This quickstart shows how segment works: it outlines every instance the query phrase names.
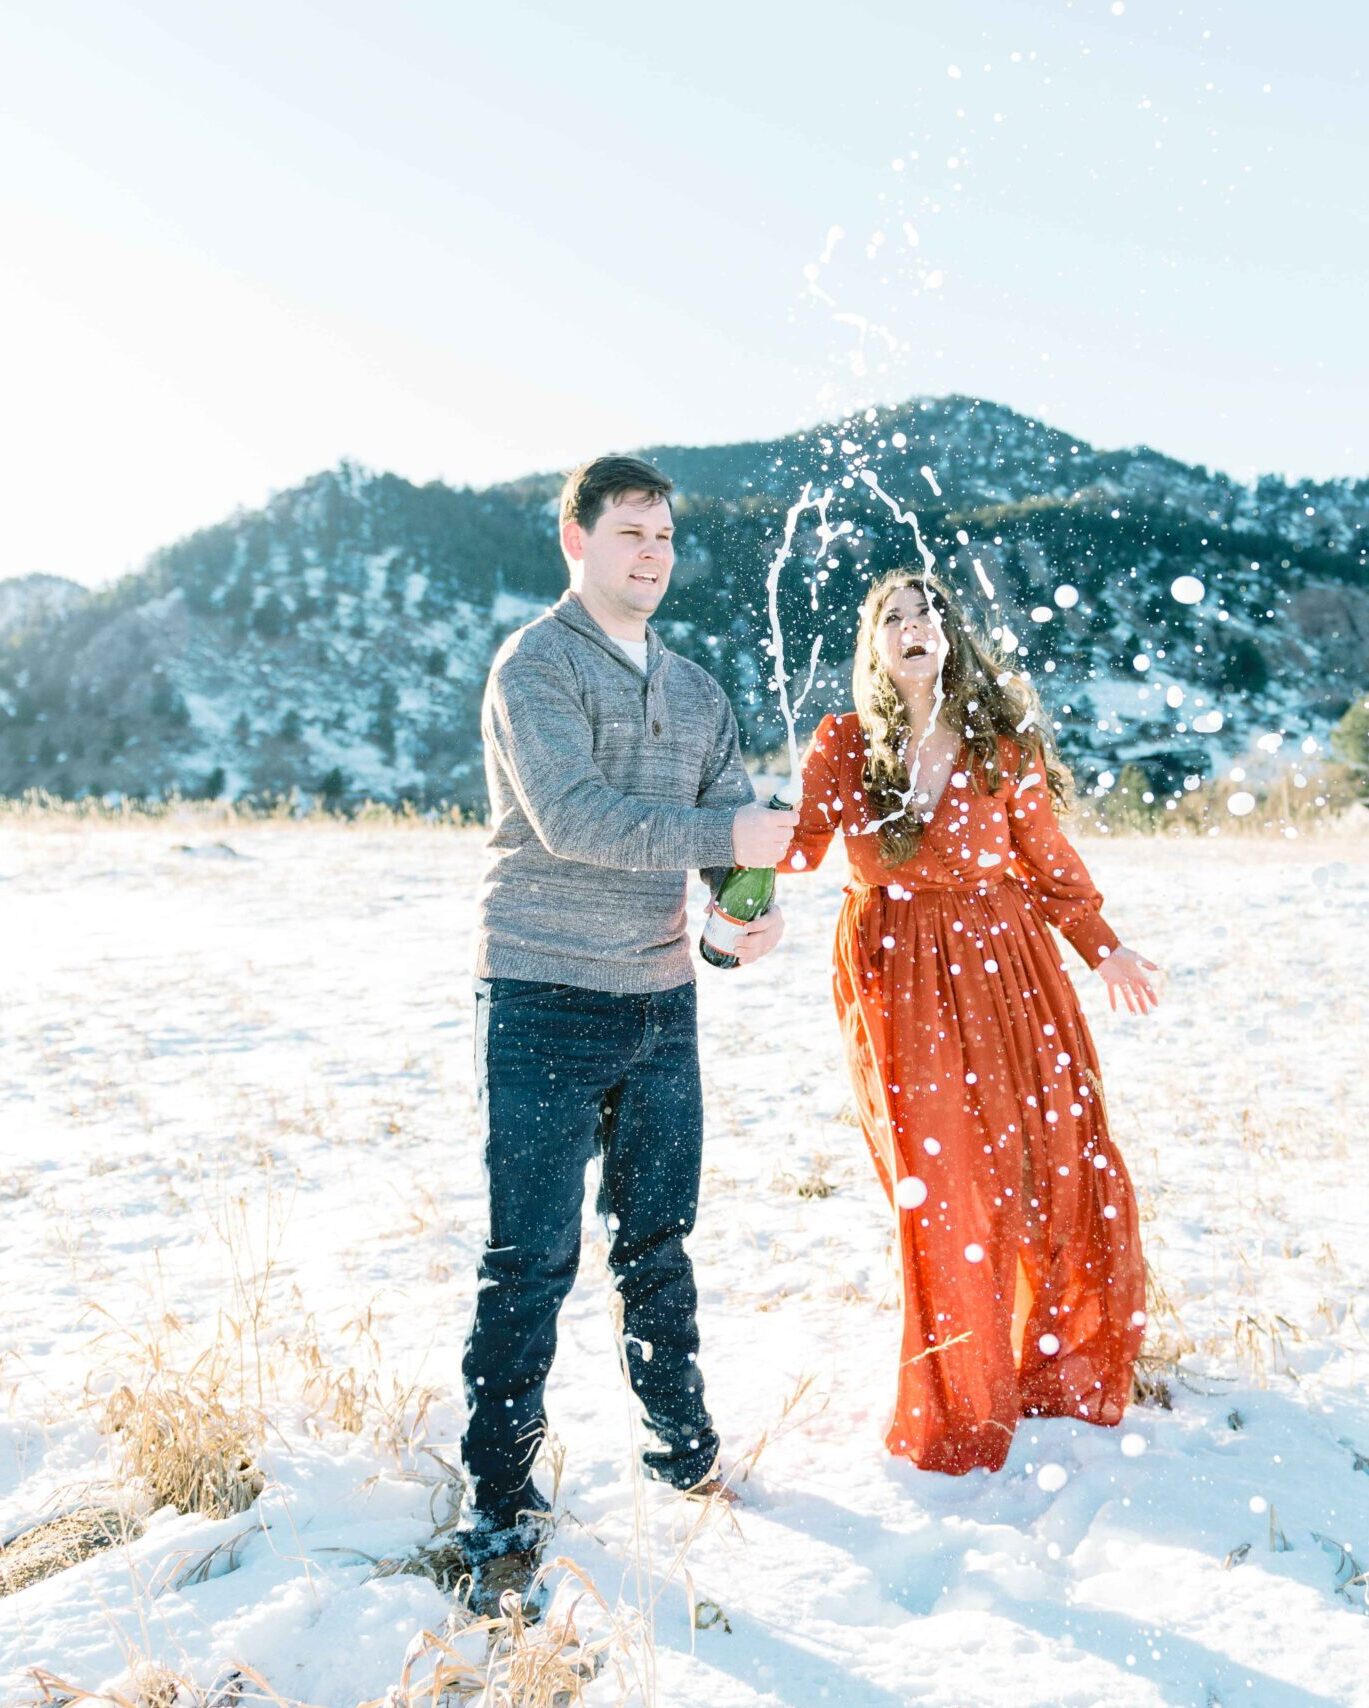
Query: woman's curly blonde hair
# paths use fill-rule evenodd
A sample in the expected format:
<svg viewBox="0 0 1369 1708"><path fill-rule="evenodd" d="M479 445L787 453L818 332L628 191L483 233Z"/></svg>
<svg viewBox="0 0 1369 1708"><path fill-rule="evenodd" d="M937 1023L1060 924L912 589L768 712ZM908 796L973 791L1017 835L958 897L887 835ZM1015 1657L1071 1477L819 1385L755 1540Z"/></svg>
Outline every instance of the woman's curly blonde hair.
<svg viewBox="0 0 1369 1708"><path fill-rule="evenodd" d="M1029 681L1015 671L988 641L974 632L950 589L932 572L903 566L887 573L872 585L861 605L853 671L854 704L867 742L864 779L872 817L885 820L878 833L881 855L889 865L901 864L917 850L925 824L909 807L910 780L905 757L913 735L902 699L880 660L874 640L887 602L894 593L908 588L922 594L944 633L946 651L941 670L943 696L939 724L964 736L972 788L990 793L1002 784L999 738L1008 737L1020 749L1019 778L1031 766L1040 766L1057 811L1067 811L1072 801L1072 778L1056 749L1051 726Z"/></svg>

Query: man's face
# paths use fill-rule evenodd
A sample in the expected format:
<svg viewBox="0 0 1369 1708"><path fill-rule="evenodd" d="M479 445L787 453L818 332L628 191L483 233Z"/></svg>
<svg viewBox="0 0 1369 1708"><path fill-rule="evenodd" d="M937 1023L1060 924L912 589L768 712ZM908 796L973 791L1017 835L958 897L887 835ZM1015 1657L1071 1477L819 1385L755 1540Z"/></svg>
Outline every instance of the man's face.
<svg viewBox="0 0 1369 1708"><path fill-rule="evenodd" d="M673 542L674 527L669 503L663 498L631 493L607 505L591 530L572 522L565 523L562 541L568 558L581 567L577 587L593 616L604 615L635 627L653 615L667 588L674 559Z"/></svg>

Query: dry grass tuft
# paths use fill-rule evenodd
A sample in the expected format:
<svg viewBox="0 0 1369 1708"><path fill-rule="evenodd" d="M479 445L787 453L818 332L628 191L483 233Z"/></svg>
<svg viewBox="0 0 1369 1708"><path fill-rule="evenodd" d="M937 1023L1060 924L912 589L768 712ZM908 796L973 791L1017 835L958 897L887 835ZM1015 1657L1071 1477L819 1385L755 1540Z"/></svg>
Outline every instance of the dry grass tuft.
<svg viewBox="0 0 1369 1708"><path fill-rule="evenodd" d="M311 1313L294 1333L279 1340L274 1349L294 1361L301 1375L300 1394L315 1426L357 1435L368 1432L376 1448L390 1451L401 1463L410 1459L424 1447L430 1410L441 1397L437 1390L390 1375L387 1391L380 1369L380 1348L367 1310L347 1325L358 1345L364 1343L371 1356L366 1367L335 1362L326 1349L316 1320Z"/></svg>
<svg viewBox="0 0 1369 1708"><path fill-rule="evenodd" d="M1238 1311L1230 1340L1258 1386L1268 1388L1272 1374L1292 1373L1287 1350L1287 1343L1300 1343L1307 1338L1303 1330L1283 1314L1247 1305Z"/></svg>
<svg viewBox="0 0 1369 1708"><path fill-rule="evenodd" d="M75 801L42 789L30 789L17 796L0 796L0 823L59 829L90 825L136 828L168 826L217 829L256 824L315 826L322 824L405 830L479 825L485 821L478 813L447 802L422 811L407 801L394 805L369 799L332 810L320 797L292 790L286 795L239 799L199 800L172 794L163 799L122 796L87 796Z"/></svg>
<svg viewBox="0 0 1369 1708"><path fill-rule="evenodd" d="M1151 1263L1145 1262L1147 1325L1144 1349L1137 1359L1133 1374L1131 1403L1172 1411L1175 1385L1193 1386L1192 1377L1183 1369L1182 1358L1195 1350L1195 1343L1185 1327L1174 1302Z"/></svg>
<svg viewBox="0 0 1369 1708"><path fill-rule="evenodd" d="M241 1563L240 1555L249 1539L263 1532L264 1525L253 1523L201 1554L182 1553L167 1560L157 1574L162 1580L155 1593L159 1595L168 1589L178 1592L188 1587L196 1587L237 1570Z"/></svg>
<svg viewBox="0 0 1369 1708"><path fill-rule="evenodd" d="M1138 1358L1133 1370L1131 1403L1171 1411L1173 1407L1173 1385L1178 1365L1169 1358L1143 1355Z"/></svg>
<svg viewBox="0 0 1369 1708"><path fill-rule="evenodd" d="M543 1575L558 1567L579 1584L579 1592L568 1607L540 1624L529 1624L515 1604L507 1617L476 1619L461 1625L457 1615L445 1635L424 1631L411 1648L399 1683L383 1698L362 1704L360 1708L424 1708L471 1703L483 1708L574 1708L585 1701L585 1690L633 1637L613 1615L593 1581L572 1561L562 1555L543 1567ZM610 1624L601 1636L586 1640L577 1629L576 1612L587 1598ZM470 1660L461 1648L473 1637L484 1639L486 1653L482 1661Z"/></svg>
<svg viewBox="0 0 1369 1708"><path fill-rule="evenodd" d="M837 1185L827 1178L827 1169L831 1159L820 1155L813 1158L811 1166L806 1174L797 1177L786 1171L777 1172L772 1178L771 1185L773 1191L781 1193L792 1193L802 1200L823 1200L834 1194L838 1189Z"/></svg>
<svg viewBox="0 0 1369 1708"><path fill-rule="evenodd" d="M431 1541L420 1545L408 1554L376 1561L369 1578L383 1578L399 1575L417 1575L428 1579L445 1593L454 1594L463 1580L471 1576L469 1562L458 1539L452 1534L439 1531Z"/></svg>
<svg viewBox="0 0 1369 1708"><path fill-rule="evenodd" d="M1240 757L1246 776L1236 779L1228 773L1208 779L1174 797L1145 801L1146 780L1133 766L1124 768L1117 788L1100 797L1088 797L1077 802L1075 822L1092 830L1116 833L1261 837L1324 835L1356 830L1362 822L1363 776L1355 768L1322 756L1300 756L1293 763L1252 750ZM1238 790L1249 790L1256 796L1257 808L1246 817L1233 817L1227 803Z"/></svg>
<svg viewBox="0 0 1369 1708"><path fill-rule="evenodd" d="M135 1693L134 1698L140 1708L179 1708L181 1701L181 1682L166 1668L156 1663L149 1665L140 1665L134 1671L130 1683Z"/></svg>
<svg viewBox="0 0 1369 1708"><path fill-rule="evenodd" d="M463 1473L431 1448L424 1448L425 1453L440 1467L442 1475L436 1479L418 1478L430 1484L430 1507L434 1528L432 1537L405 1555L372 1560L372 1579L410 1574L425 1577L445 1593L456 1593L463 1579L470 1577L470 1566L456 1533L461 1514L465 1485ZM558 1489L565 1452L562 1448L556 1467Z"/></svg>
<svg viewBox="0 0 1369 1708"><path fill-rule="evenodd" d="M248 1511L261 1493L266 1481L255 1460L262 1433L261 1419L250 1411L229 1407L222 1398L222 1375L203 1362L185 1379L165 1371L153 1377L139 1393L124 1385L110 1397L105 1410L105 1430L123 1437L125 1475L138 1479L156 1509L169 1504L181 1513L223 1518Z"/></svg>
<svg viewBox="0 0 1369 1708"><path fill-rule="evenodd" d="M89 1507L80 1509L32 1527L0 1544L0 1597L16 1593L109 1548L137 1538L143 1532L141 1522L113 1507Z"/></svg>
<svg viewBox="0 0 1369 1708"><path fill-rule="evenodd" d="M830 1394L812 1394L816 1376L808 1372L800 1377L783 1403L777 1416L763 1428L758 1438L737 1460L728 1474L727 1481L733 1488L749 1480L763 1454L772 1443L798 1428L805 1427L825 1411L830 1401ZM804 1406L811 1394L813 1402L811 1406Z"/></svg>
<svg viewBox="0 0 1369 1708"><path fill-rule="evenodd" d="M387 1448L403 1461L423 1446L429 1411L440 1396L436 1390L392 1377L388 1397L377 1371L358 1371L354 1366L334 1367L322 1363L309 1369L301 1394L315 1421L348 1434L361 1434L369 1428L371 1440L378 1449Z"/></svg>
<svg viewBox="0 0 1369 1708"><path fill-rule="evenodd" d="M0 1203L17 1201L29 1196L33 1188L34 1180L32 1172L10 1171L0 1175Z"/></svg>
<svg viewBox="0 0 1369 1708"><path fill-rule="evenodd" d="M253 1708L307 1708L302 1703L291 1702L277 1694L252 1667L237 1667L209 1687L198 1686L157 1662L134 1661L122 1683L95 1693L64 1679L41 1666L31 1669L29 1675L42 1694L34 1702L52 1708L72 1708L85 1702L106 1708Z"/></svg>

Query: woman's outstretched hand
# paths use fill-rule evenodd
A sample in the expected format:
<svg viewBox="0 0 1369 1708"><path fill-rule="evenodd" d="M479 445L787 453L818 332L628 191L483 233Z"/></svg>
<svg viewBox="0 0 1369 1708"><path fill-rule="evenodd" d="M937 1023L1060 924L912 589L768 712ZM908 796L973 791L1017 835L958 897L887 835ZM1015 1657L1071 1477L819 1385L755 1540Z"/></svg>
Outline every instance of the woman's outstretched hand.
<svg viewBox="0 0 1369 1708"><path fill-rule="evenodd" d="M1096 969L1108 987L1110 1007L1116 1012L1119 993L1130 1012L1145 1014L1158 1004L1158 994L1150 975L1161 971L1157 965L1129 948L1119 946Z"/></svg>

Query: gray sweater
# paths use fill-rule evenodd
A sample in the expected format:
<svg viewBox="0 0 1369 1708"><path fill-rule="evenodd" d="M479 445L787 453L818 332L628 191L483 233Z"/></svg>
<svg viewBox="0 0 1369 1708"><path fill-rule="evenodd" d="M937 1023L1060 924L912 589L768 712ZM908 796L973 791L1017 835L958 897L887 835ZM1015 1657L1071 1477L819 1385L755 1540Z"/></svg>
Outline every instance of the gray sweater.
<svg viewBox="0 0 1369 1708"><path fill-rule="evenodd" d="M492 826L478 907L477 976L558 982L593 990L632 993L666 990L693 980L686 930L686 872L697 868L713 879L732 863L732 822L736 809L755 797L742 763L735 716L719 684L698 665L668 650L649 627L646 677L595 622L575 595L567 592L556 606L508 638L494 660L483 701L482 726Z"/></svg>

